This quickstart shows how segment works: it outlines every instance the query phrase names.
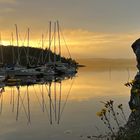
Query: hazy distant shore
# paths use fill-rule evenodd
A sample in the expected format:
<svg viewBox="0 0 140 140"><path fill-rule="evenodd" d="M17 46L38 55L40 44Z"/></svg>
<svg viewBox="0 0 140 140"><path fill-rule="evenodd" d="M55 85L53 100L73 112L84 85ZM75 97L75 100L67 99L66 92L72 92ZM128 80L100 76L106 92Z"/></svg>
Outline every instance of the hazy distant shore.
<svg viewBox="0 0 140 140"><path fill-rule="evenodd" d="M97 70L110 70L108 69L116 70L127 69L136 70L136 62L135 58L133 59L120 59L104 58L80 58L82 59L77 59L78 62L82 65L87 66L83 69L86 70L92 70L90 69Z"/></svg>

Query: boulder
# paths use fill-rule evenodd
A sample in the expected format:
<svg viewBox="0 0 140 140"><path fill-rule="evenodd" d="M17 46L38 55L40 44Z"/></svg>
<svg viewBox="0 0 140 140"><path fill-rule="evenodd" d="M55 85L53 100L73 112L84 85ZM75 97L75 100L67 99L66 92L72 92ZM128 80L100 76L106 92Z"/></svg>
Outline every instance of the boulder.
<svg viewBox="0 0 140 140"><path fill-rule="evenodd" d="M137 67L140 72L140 38L138 39L132 44L132 48L136 56L137 63Z"/></svg>

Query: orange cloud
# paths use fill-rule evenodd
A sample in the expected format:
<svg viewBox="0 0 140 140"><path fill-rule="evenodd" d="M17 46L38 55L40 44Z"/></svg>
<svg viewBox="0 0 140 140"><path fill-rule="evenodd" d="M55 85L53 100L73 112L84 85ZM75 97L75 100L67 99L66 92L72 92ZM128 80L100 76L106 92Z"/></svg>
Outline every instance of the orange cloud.
<svg viewBox="0 0 140 140"><path fill-rule="evenodd" d="M66 46L65 48L66 45L68 46L71 53L74 58L79 57L127 57L133 57L133 55L130 45L131 47L132 42L139 37L139 33L116 33L118 34L107 33L93 32L85 30L79 29L75 30L65 29L62 34L61 37L62 54L65 56L69 55L68 54ZM36 47L41 47L41 34L43 34L39 31L33 32L31 29L30 40L30 45ZM2 40L3 44L10 44L11 38L11 31L9 30L7 30L2 32ZM19 30L20 38L20 45L25 45L26 47L27 42L27 38L26 34L27 32L26 30L28 29L21 29L23 30ZM47 29L44 33L45 36L44 41L44 48L48 47L48 42ZM16 46L16 38L14 34L14 43ZM58 45L58 39L56 42L56 45ZM53 42L52 44L52 49L53 47ZM65 41L64 39L65 37Z"/></svg>

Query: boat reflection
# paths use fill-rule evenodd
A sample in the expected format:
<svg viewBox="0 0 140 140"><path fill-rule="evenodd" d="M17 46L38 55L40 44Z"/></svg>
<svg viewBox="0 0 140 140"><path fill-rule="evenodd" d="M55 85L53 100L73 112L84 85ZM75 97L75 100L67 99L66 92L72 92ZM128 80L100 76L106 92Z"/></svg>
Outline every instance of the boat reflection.
<svg viewBox="0 0 140 140"><path fill-rule="evenodd" d="M3 86L0 90L0 114L2 114L3 104L3 92L5 91Z"/></svg>
<svg viewBox="0 0 140 140"><path fill-rule="evenodd" d="M58 124L60 124L61 119L62 115L64 112L69 96L74 82L75 76L76 75L69 75L66 77L67 76L55 77L47 77L39 79L36 79L39 81L31 82L24 82L26 81L22 79L22 82L14 82L11 84L6 84L1 87L0 92L0 112L2 115L3 105L3 101L4 103L3 97L5 94L5 90L9 89L10 87L10 99L9 97L10 103L10 107L12 112L13 114L14 112L16 121L20 120L20 116L25 117L26 117L27 123L27 124L31 124L32 116L32 111L30 110L33 110L37 104L39 105L42 112L47 114L49 122L52 126L53 123ZM68 89L67 90L67 95L66 92L64 98L63 96L63 82L69 79L70 81L70 85ZM33 101L36 100L35 102Z"/></svg>

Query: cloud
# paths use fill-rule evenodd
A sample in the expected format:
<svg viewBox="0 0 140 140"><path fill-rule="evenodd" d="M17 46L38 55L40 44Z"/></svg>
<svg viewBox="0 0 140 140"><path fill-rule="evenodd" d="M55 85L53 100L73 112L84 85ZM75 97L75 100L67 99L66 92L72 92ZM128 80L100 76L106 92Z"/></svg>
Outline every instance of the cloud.
<svg viewBox="0 0 140 140"><path fill-rule="evenodd" d="M16 0L0 0L0 3L7 4L14 4L18 1Z"/></svg>
<svg viewBox="0 0 140 140"><path fill-rule="evenodd" d="M14 12L16 10L14 8L6 7L0 10L0 14L9 13Z"/></svg>
<svg viewBox="0 0 140 140"><path fill-rule="evenodd" d="M0 9L0 15L3 19L7 20L8 23L10 21L8 20L12 13L13 12L15 11L15 5L17 5L17 1L15 0L0 0L0 7L1 11ZM7 14L8 13L8 15L4 15Z"/></svg>
<svg viewBox="0 0 140 140"><path fill-rule="evenodd" d="M115 33L93 32L85 30L67 30L63 32L66 36L67 43L70 48L71 51L74 56L79 57L104 57L119 58L117 57L126 58L130 58L134 57L131 49L131 45L135 39L139 38L139 33L137 32L133 33L135 32Z"/></svg>
<svg viewBox="0 0 140 140"><path fill-rule="evenodd" d="M94 32L86 30L79 29L75 30L71 29L64 29L63 34L61 37L62 54L65 56L69 55L68 54L65 43L66 42L67 45L71 53L71 54L74 58L87 57L102 57L109 58L107 57L114 58L119 58L117 57L126 58L130 58L134 57L131 47L131 45L135 39L139 38L139 33L137 32L133 33L129 32L125 33L110 33L98 32ZM35 31L31 30L30 36L31 36L30 40L30 44L35 47L39 47L39 40L41 40L41 35L40 31L36 30ZM13 31L9 30L5 30L3 34L3 40L8 43L10 42L11 34L9 34ZM23 25L23 28L19 28L19 32L21 37L21 42L23 42L25 35L26 29ZM46 37L44 44L48 45L47 39ZM65 42L64 43L63 37L64 35L65 41ZM27 38L25 41L25 45L27 44L27 42L26 44ZM23 29L24 27L24 31Z"/></svg>
<svg viewBox="0 0 140 140"><path fill-rule="evenodd" d="M104 45L104 46L109 45L114 45L116 43L118 44L123 43L127 43L134 40L134 39L138 37L135 36L138 36L138 33L109 33L95 32L91 32L86 30L82 30L80 29L78 30L65 30L64 33L66 37L68 44L75 46L77 45L84 46L92 46L96 48L100 46L100 47Z"/></svg>

